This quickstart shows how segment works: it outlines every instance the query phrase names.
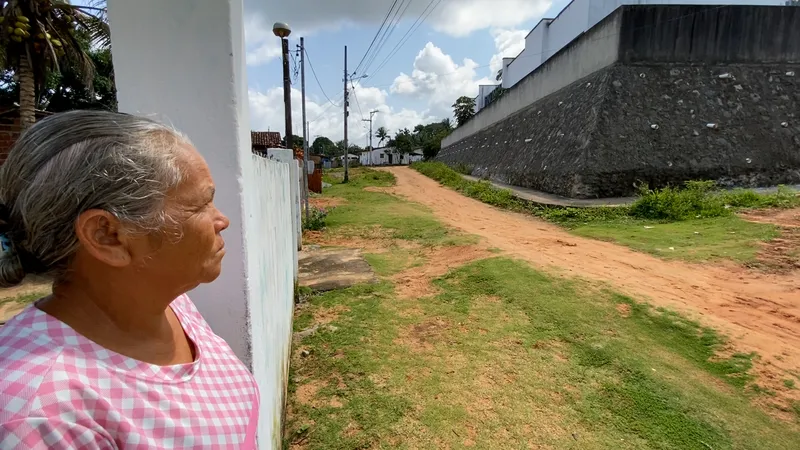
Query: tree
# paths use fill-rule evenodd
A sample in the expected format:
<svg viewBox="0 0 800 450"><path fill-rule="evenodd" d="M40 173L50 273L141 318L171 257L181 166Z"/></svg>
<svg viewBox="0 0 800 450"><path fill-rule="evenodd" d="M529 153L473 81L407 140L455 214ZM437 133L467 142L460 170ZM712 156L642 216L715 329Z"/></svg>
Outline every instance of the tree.
<svg viewBox="0 0 800 450"><path fill-rule="evenodd" d="M105 18L105 7L71 5L67 0L1 0L0 18L0 42L5 50L0 56L3 69L13 71L19 84L20 121L23 128L31 126L35 121L36 100L46 87L51 74L61 72L61 66L74 66L81 77L83 84L93 91L94 68L92 60L77 36L83 32L88 35L91 44L103 48L110 48L110 35Z"/></svg>
<svg viewBox="0 0 800 450"><path fill-rule="evenodd" d="M458 126L461 126L474 116L475 112L475 99L467 96L460 96L452 106L454 110L454 115L456 119Z"/></svg>
<svg viewBox="0 0 800 450"><path fill-rule="evenodd" d="M304 148L304 141L303 137L292 134L292 146L295 148L300 148L300 149ZM284 137L281 142L282 145L286 146L286 141L285 137Z"/></svg>
<svg viewBox="0 0 800 450"><path fill-rule="evenodd" d="M321 136L316 138L311 146L312 151L316 154L323 155L329 157L336 156L337 147L335 143L328 138L323 136Z"/></svg>
<svg viewBox="0 0 800 450"><path fill-rule="evenodd" d="M398 131L393 139L393 146L401 153L409 153L414 150L416 142L413 135L411 133L407 128Z"/></svg>
<svg viewBox="0 0 800 450"><path fill-rule="evenodd" d="M382 126L377 129L375 137L379 138L379 145L383 145L383 142L387 140L390 137L388 129L384 126Z"/></svg>

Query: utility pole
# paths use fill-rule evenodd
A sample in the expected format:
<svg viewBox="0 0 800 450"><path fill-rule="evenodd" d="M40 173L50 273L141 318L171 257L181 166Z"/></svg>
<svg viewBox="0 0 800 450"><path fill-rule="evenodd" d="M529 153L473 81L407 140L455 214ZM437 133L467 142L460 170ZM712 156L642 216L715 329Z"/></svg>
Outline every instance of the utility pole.
<svg viewBox="0 0 800 450"><path fill-rule="evenodd" d="M303 37L301 37L299 46L300 54L301 75L302 109L303 136L304 144L303 146L304 154L302 169L303 190L306 221L308 222L310 218L309 201L308 173L309 149L307 129L306 110L305 72L304 60L305 50Z"/></svg>
<svg viewBox="0 0 800 450"><path fill-rule="evenodd" d="M284 103L285 109L285 139L286 147L293 151L292 134L291 101L291 87L289 61L289 52L288 37L291 31L288 25L278 22L273 27L273 33L281 39L282 50L283 74Z"/></svg>
<svg viewBox="0 0 800 450"><path fill-rule="evenodd" d="M348 142L348 106L349 102L348 95L348 80L349 78L347 68L347 45L344 48L344 98L343 102L344 106L344 134L343 138L344 148L344 182L349 183L349 173L348 169L349 164L348 149L349 151Z"/></svg>
<svg viewBox="0 0 800 450"><path fill-rule="evenodd" d="M373 163L372 159L373 151L373 144L372 140L373 136L373 121L372 116L380 111L375 110L369 111L369 119L361 119L365 122L369 122L369 137L370 159L369 161L371 166Z"/></svg>

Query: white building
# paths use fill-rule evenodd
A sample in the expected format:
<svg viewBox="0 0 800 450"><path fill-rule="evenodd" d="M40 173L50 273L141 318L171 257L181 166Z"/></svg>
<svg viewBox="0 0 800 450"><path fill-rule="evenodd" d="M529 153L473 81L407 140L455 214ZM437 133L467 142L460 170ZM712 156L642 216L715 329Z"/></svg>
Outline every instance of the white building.
<svg viewBox="0 0 800 450"><path fill-rule="evenodd" d="M424 158L421 149L416 149L409 153L402 153L392 147L382 147L361 152L359 159L360 164L364 166L379 166L402 165L408 165L414 162L420 161Z"/></svg>
<svg viewBox="0 0 800 450"><path fill-rule="evenodd" d="M476 110L480 110L487 106L486 96L500 85L504 88L511 88L568 44L598 23L622 5L733 5L782 6L786 5L786 0L574 0L567 4L555 17L543 17L525 38L525 48L518 56L510 58L503 58L502 75L502 83L497 85L481 85L476 102Z"/></svg>

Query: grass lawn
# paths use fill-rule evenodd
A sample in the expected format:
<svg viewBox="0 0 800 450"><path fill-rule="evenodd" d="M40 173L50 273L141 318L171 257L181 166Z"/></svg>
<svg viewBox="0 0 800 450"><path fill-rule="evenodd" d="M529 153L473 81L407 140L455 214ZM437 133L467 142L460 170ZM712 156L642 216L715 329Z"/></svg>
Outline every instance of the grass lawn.
<svg viewBox="0 0 800 450"><path fill-rule="evenodd" d="M320 331L298 342L293 350L286 448L311 449L397 448L570 449L795 449L800 441L800 420L777 420L752 404L753 397L770 395L747 388L752 355L714 356L724 341L714 332L669 311L655 309L583 281L552 277L501 255L478 259L432 280L436 294L417 298L400 297L388 276L425 262L413 245L438 246L470 240L443 227L424 208L379 193L362 191L364 187L392 183L385 175L362 171L348 186L335 185L325 193L350 200L330 213L326 237L348 234L361 243L376 235L375 229L386 227L393 238L387 249L369 258L384 281L314 296L297 311L295 332L325 322ZM414 222L413 234L391 227Z"/></svg>
<svg viewBox="0 0 800 450"><path fill-rule="evenodd" d="M394 177L389 173L360 168L350 169L351 181L345 184L330 174L341 175L340 171L329 172L325 180L333 185L325 190L325 195L345 200L343 204L334 208L327 218L326 223L330 230L339 235L366 238L389 238L413 242L420 245L453 245L474 242L474 239L456 235L434 219L430 211L422 205L403 201L391 195L374 189L389 187L394 183Z"/></svg>
<svg viewBox="0 0 800 450"><path fill-rule="evenodd" d="M615 242L633 249L655 255L667 259L680 259L690 261L705 261L719 259L728 259L743 263L755 261L760 248L760 243L776 238L781 235L779 229L773 225L748 222L736 216L723 217L664 223L642 220L616 220L590 223L573 227L571 231L580 236Z"/></svg>

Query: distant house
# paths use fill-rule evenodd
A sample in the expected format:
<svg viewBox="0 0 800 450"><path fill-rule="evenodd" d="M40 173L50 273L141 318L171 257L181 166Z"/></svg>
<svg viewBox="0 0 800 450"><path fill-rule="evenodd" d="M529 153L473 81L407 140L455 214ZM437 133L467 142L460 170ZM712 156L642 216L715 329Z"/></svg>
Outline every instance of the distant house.
<svg viewBox="0 0 800 450"><path fill-rule="evenodd" d="M348 154L348 160L351 161L358 161L360 160L359 155L352 154ZM343 162L344 162L344 155L342 155L337 158Z"/></svg>
<svg viewBox="0 0 800 450"><path fill-rule="evenodd" d="M416 149L409 153L402 153L394 147L383 147L361 152L359 159L361 165L368 166L406 165L423 160L423 154L421 149Z"/></svg>
<svg viewBox="0 0 800 450"><path fill-rule="evenodd" d="M279 132L265 131L251 131L251 143L253 151L265 151L270 148L283 148L281 136Z"/></svg>

